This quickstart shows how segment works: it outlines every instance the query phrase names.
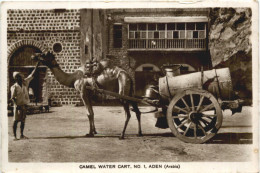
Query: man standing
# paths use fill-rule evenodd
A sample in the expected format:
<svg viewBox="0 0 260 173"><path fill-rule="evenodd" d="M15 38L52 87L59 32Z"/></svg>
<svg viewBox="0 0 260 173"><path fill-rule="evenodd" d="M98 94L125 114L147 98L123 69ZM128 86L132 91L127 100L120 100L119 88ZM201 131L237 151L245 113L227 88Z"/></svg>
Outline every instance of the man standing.
<svg viewBox="0 0 260 173"><path fill-rule="evenodd" d="M21 131L21 135L20 139L27 139L27 138L23 133L25 125L26 111L26 107L27 105L30 101L29 97L28 88L29 84L33 78L34 75L39 65L39 62L38 62L31 74L26 78L24 80L24 76L19 72L15 72L13 73L13 77L15 81L15 83L11 88L11 100L13 101L14 105L14 117L13 128L14 140L17 140L16 132L17 128L17 125L20 120L21 124L20 127Z"/></svg>

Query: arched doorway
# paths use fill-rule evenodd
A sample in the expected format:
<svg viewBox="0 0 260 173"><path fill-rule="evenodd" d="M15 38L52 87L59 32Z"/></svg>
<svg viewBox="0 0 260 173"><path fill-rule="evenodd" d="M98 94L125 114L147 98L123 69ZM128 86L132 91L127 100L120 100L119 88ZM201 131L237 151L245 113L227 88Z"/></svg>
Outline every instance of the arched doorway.
<svg viewBox="0 0 260 173"><path fill-rule="evenodd" d="M31 59L31 57L34 53L38 53L43 52L38 48L33 46L25 45L26 46L22 46L15 51L11 56L9 61L8 74L9 80L9 84L8 88L9 88L8 96L10 99L10 88L14 83L13 75L12 75L14 71L18 71L20 72L26 77L31 73L34 68L36 64L36 62ZM40 66L36 73L34 78L31 82L28 88L32 88L34 94L35 100L35 102L42 102L43 100L43 90L45 90L45 88L43 88L44 83L46 74L46 69L48 69L44 66Z"/></svg>
<svg viewBox="0 0 260 173"><path fill-rule="evenodd" d="M158 79L161 75L161 73L160 68L152 64L143 64L136 68L135 73L135 94L138 96L143 96L145 93L145 89L146 89L148 85L158 85Z"/></svg>

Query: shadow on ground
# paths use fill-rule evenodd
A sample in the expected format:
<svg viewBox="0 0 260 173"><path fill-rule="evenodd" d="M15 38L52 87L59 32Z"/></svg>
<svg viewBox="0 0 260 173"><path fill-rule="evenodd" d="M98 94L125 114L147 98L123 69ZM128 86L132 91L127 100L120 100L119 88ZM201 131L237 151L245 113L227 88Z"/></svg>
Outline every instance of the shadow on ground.
<svg viewBox="0 0 260 173"><path fill-rule="evenodd" d="M119 138L120 134L98 134L93 137L88 137L84 135L78 136L63 136L47 137L33 137L29 139L61 139L66 138L70 139L83 138ZM156 134L143 134L143 136L145 136L150 137L148 136L155 137L173 137L175 136L171 133L160 133ZM127 139L133 137L137 137L137 135L133 135L129 134L124 138ZM140 139L142 137L141 135Z"/></svg>
<svg viewBox="0 0 260 173"><path fill-rule="evenodd" d="M209 141L205 144L252 144L253 140L252 141L253 136L252 133L220 133L215 136ZM114 135L108 134L98 134L93 137L86 137L85 135L77 136L64 136L46 137L39 137L29 138L32 139L67 139L86 138L117 138L121 135L119 134L112 134ZM145 134L142 136L149 137L173 137L175 136L171 133L159 133L157 134ZM127 140L131 139L131 137L136 137L136 135L130 135L132 134L128 135L124 138Z"/></svg>
<svg viewBox="0 0 260 173"><path fill-rule="evenodd" d="M252 133L220 133L215 136L209 141L206 143L211 144L252 144L253 142L253 137Z"/></svg>

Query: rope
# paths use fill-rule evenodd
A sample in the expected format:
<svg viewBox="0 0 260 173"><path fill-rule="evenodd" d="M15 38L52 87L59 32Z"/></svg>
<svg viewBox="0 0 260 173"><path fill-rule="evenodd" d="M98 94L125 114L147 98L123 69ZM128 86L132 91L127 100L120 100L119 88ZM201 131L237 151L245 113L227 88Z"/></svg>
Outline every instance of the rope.
<svg viewBox="0 0 260 173"><path fill-rule="evenodd" d="M150 111L145 112L141 112L140 110L140 113L144 114L156 112L158 111L158 108L156 106L155 109ZM129 109L134 112L136 112L133 108Z"/></svg>
<svg viewBox="0 0 260 173"><path fill-rule="evenodd" d="M222 96L219 83L219 79L217 78L220 76L217 76L217 72L215 68L215 73L217 81L218 94L219 94L218 98L222 98Z"/></svg>

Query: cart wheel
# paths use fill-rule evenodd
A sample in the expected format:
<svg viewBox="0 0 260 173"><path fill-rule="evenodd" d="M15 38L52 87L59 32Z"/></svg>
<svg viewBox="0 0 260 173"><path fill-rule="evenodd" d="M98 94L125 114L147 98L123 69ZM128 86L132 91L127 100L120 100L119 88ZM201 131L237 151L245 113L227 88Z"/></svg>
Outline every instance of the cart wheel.
<svg viewBox="0 0 260 173"><path fill-rule="evenodd" d="M188 89L190 90L185 90L174 96L174 97L171 101L167 110L167 118L168 124L170 128L174 135L184 142L193 143L203 143L207 141L213 137L217 132L221 126L223 118L222 111L220 106L216 98L210 93L204 90L194 89Z"/></svg>

